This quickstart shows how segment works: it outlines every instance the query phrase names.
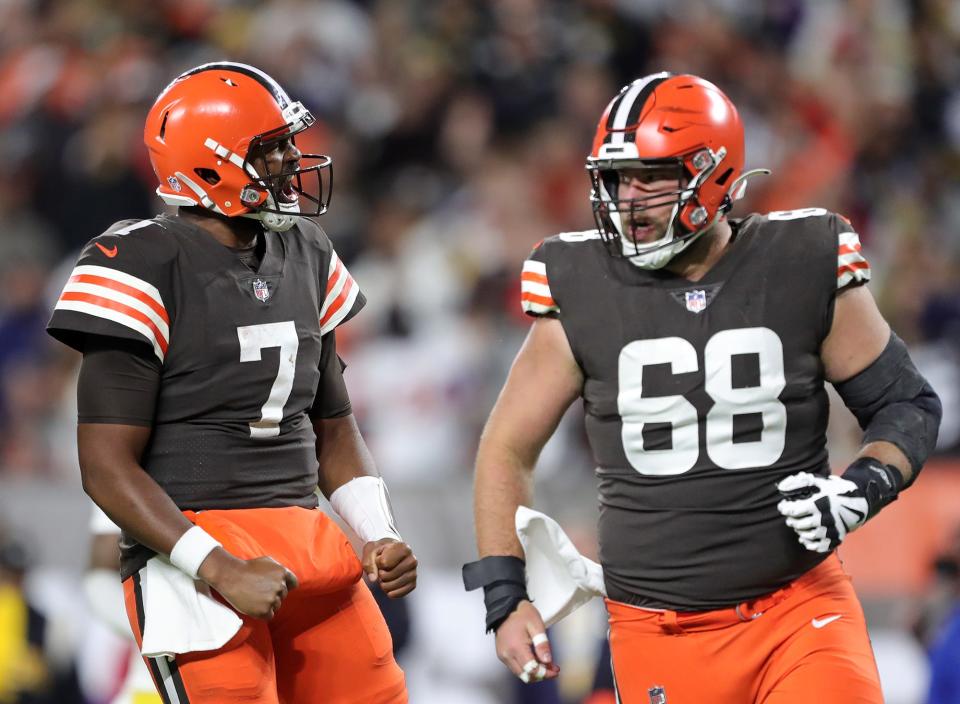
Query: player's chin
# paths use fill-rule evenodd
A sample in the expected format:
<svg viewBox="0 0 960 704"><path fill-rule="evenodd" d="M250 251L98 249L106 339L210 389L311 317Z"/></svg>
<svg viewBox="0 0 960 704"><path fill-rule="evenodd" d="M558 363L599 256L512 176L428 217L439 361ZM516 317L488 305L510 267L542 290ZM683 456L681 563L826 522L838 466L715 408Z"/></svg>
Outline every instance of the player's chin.
<svg viewBox="0 0 960 704"><path fill-rule="evenodd" d="M645 245L656 241L663 237L664 233L664 229L656 224L648 224L640 226L631 226L628 230L630 239L637 245Z"/></svg>

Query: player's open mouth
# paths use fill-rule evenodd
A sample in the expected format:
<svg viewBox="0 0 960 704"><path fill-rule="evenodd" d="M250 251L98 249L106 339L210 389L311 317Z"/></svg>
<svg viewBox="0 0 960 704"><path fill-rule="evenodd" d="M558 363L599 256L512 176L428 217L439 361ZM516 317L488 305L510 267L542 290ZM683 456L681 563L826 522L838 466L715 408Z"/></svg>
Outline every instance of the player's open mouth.
<svg viewBox="0 0 960 704"><path fill-rule="evenodd" d="M655 234L657 227L651 220L642 219L644 220L634 220L630 222L629 227L630 236L634 241L641 242L651 239Z"/></svg>
<svg viewBox="0 0 960 704"><path fill-rule="evenodd" d="M278 194L278 196L281 202L288 204L296 203L298 199L298 195L293 186L292 178L289 178L284 181Z"/></svg>

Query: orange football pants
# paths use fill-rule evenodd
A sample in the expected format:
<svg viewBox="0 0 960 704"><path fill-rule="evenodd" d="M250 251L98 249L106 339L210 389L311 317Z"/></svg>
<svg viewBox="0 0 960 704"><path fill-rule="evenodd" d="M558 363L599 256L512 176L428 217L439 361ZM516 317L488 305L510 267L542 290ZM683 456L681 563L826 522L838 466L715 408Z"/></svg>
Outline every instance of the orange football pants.
<svg viewBox="0 0 960 704"><path fill-rule="evenodd" d="M643 609L607 600L614 675L621 703L628 704L883 704L879 680L862 610L851 584L836 555L832 556L781 590L733 608L703 612L680 612Z"/></svg>
<svg viewBox="0 0 960 704"><path fill-rule="evenodd" d="M393 657L391 636L372 594L360 578L363 569L352 547L340 528L321 511L294 507L269 509L215 510L184 514L222 543L225 549L243 560L268 555L295 572L300 586L289 593L272 621L265 621L240 614L244 624L234 638L219 650L177 655L175 659L145 658L164 704L314 704L405 704L407 700L404 675ZM139 646L143 630L143 607L137 574L124 581L127 614Z"/></svg>

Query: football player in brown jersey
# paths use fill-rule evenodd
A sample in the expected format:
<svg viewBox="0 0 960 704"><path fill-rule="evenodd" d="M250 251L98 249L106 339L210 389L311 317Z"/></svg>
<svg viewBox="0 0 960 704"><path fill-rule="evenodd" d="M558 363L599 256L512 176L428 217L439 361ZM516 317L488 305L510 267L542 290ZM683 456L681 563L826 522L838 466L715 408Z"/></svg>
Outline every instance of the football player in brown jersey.
<svg viewBox="0 0 960 704"><path fill-rule="evenodd" d="M356 314L366 301L322 230L309 218L325 212L330 194L330 157L300 153L295 136L315 124L313 116L264 72L240 63L203 64L177 77L159 96L147 119L144 136L164 201L180 208L176 215L118 223L88 244L56 305L49 332L84 353L78 386L80 464L85 491L123 531L121 568L128 618L163 702L407 702L403 673L393 658L389 631L361 574L378 583L389 597L402 597L415 588L417 561L396 530L386 490L355 423L335 346L335 328ZM318 508L317 488L364 543L359 560L341 529Z"/></svg>
<svg viewBox="0 0 960 704"><path fill-rule="evenodd" d="M527 595L523 551L514 529L516 507L532 503L532 475L539 452L572 401L582 398L599 487L599 538L615 680L621 702L827 703L883 701L861 607L833 549L913 482L935 444L941 410L938 397L914 367L901 340L889 329L866 286L871 271L850 222L821 208L726 217L745 187L743 128L734 105L716 86L696 76L659 73L631 82L612 100L601 118L587 166L597 230L557 235L539 244L524 264L521 278L523 309L535 319L482 434L476 463L475 516L479 560L464 567L465 586L484 589L488 629L496 632L497 655L524 682L558 676L541 615ZM831 475L826 454L827 381L833 384L866 432L858 458L840 475Z"/></svg>

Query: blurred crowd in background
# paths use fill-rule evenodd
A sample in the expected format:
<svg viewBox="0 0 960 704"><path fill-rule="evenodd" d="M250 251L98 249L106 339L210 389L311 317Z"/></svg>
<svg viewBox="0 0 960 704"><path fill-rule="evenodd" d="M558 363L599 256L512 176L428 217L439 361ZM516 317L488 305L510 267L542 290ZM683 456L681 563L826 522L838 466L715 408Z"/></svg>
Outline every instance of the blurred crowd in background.
<svg viewBox="0 0 960 704"><path fill-rule="evenodd" d="M299 142L301 150L334 156L332 208L320 221L369 299L368 308L337 335L355 411L370 446L397 499L399 518L426 569L412 604L411 654L402 658L417 702L520 702L482 632L479 597L460 594L455 567L473 556L468 511L472 456L483 421L529 324L520 313L518 275L522 259L543 236L593 228L584 164L597 119L616 90L638 76L661 70L696 73L720 85L739 108L747 133L747 168L768 167L773 176L755 179L734 214L820 206L845 214L858 229L875 276L870 289L945 403L939 451L948 458L960 445L960 4L952 0L276 0L1 0L0 22L0 495L54 496L84 512L75 454L74 355L43 333L53 303L81 246L118 219L150 217L162 208L142 139L143 118L158 93L175 75L200 63L225 59L250 63L269 73L319 118L319 128ZM543 459L544 492L558 518L577 516L587 542L595 509L590 462L574 410ZM54 575L34 590L37 602L83 606L68 586L82 561L64 565L43 550L53 534L79 556L87 546L82 524L39 529L6 515L0 541L25 540L36 566ZM562 701L581 701L603 631L601 616L582 657L570 665ZM476 645L448 642L469 635L429 623L432 612L461 606L473 615ZM0 703L49 700L16 698L0 632ZM935 609L918 606L927 620L945 617L956 594L955 579ZM76 649L60 646L53 669L77 668ZM902 703L924 701L923 684L902 684ZM68 643L84 643L84 624L66 627ZM43 679L42 653L23 676ZM107 695L87 678L87 701ZM17 553L22 576L29 557ZM935 640L936 623L922 631ZM20 516L35 512L20 501Z"/></svg>

